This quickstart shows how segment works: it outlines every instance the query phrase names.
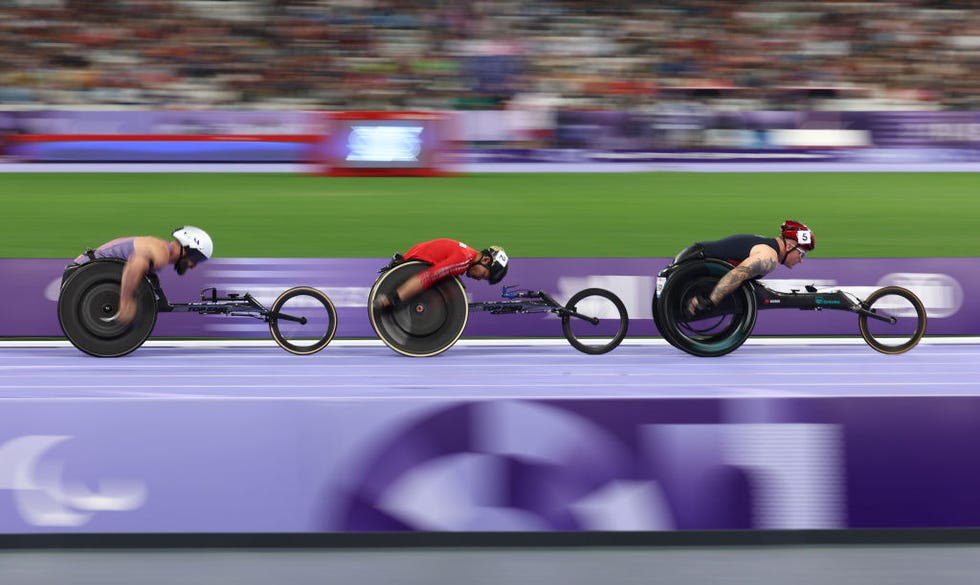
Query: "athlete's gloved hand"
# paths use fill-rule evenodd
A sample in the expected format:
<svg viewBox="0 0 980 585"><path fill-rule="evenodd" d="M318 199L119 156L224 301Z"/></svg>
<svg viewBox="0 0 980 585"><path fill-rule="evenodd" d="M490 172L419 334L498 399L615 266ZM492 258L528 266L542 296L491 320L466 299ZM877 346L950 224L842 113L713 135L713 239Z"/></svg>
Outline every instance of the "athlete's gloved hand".
<svg viewBox="0 0 980 585"><path fill-rule="evenodd" d="M374 311L383 311L391 307L390 302L386 294L380 293L375 296L373 304Z"/></svg>
<svg viewBox="0 0 980 585"><path fill-rule="evenodd" d="M377 294L374 301L374 309L377 311L384 311L393 308L399 304L400 298L396 291L391 297L383 293Z"/></svg>
<svg viewBox="0 0 980 585"><path fill-rule="evenodd" d="M694 316L710 312L714 309L714 304L708 296L699 295L693 298L692 298L688 305L688 313L693 316Z"/></svg>

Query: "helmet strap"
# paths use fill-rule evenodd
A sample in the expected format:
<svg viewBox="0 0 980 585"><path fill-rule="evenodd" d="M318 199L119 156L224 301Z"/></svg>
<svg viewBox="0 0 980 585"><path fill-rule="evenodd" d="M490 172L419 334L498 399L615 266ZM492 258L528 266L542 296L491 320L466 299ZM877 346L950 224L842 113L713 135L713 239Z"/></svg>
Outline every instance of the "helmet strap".
<svg viewBox="0 0 980 585"><path fill-rule="evenodd" d="M174 262L174 269L178 275L183 275L188 269L189 260L186 256L186 249L180 245L178 258Z"/></svg>

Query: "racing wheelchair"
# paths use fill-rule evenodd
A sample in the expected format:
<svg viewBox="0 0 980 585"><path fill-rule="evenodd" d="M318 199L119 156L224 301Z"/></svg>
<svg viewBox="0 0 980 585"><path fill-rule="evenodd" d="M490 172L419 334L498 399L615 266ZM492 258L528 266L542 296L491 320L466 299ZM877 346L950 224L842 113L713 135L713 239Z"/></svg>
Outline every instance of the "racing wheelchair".
<svg viewBox="0 0 980 585"><path fill-rule="evenodd" d="M454 345L464 330L471 310L500 314L553 313L560 319L563 335L574 348L586 354L603 354L617 347L625 337L628 329L627 308L613 292L599 288L590 288L577 292L564 305L545 292L503 287L502 301L468 303L463 282L457 276L443 279L417 296L388 310L374 309L374 301L380 293L391 297L396 289L409 278L428 268L429 264L418 260L394 261L384 268L370 291L368 308L371 325L381 340L394 351L410 357L429 357L443 352Z"/></svg>
<svg viewBox="0 0 980 585"><path fill-rule="evenodd" d="M652 307L655 324L663 337L673 346L695 356L712 357L725 355L740 347L750 335L755 325L758 310L768 309L831 310L849 311L857 315L860 334L866 343L875 350L887 354L901 354L916 346L925 333L927 318L923 302L912 292L899 286L888 286L876 290L863 300L842 290L820 291L811 285L806 285L806 291L781 292L770 289L756 279L748 280L709 311L692 315L687 312L688 303L695 296L707 297L720 279L735 267L726 261L712 258L680 258L659 272Z"/></svg>
<svg viewBox="0 0 980 585"><path fill-rule="evenodd" d="M333 339L337 325L337 311L327 295L315 288L302 286L286 290L267 308L249 293L219 296L215 288L202 289L200 302L171 304L162 290L157 275L149 272L140 282L136 290L137 314L129 325L117 323L114 318L118 310L122 273L126 262L115 259L97 259L86 263L69 265L63 274L57 307L60 326L68 340L81 351L97 357L119 357L129 354L141 346L151 334L159 313L184 312L252 317L267 322L272 337L281 348L296 355L308 355L320 351Z"/></svg>

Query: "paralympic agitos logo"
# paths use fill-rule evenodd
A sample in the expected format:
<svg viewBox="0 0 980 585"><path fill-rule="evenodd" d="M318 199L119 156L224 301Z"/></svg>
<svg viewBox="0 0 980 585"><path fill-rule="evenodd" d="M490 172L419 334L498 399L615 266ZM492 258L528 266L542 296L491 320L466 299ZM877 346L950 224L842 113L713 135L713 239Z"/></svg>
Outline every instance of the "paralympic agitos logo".
<svg viewBox="0 0 980 585"><path fill-rule="evenodd" d="M50 456L50 451L72 437L61 435L25 435L0 444L0 490L10 490L18 512L27 524L39 527L77 527L85 524L98 512L136 510L145 503L148 491L146 485L140 480L99 479L99 492L92 491L80 481L65 480L65 462Z"/></svg>

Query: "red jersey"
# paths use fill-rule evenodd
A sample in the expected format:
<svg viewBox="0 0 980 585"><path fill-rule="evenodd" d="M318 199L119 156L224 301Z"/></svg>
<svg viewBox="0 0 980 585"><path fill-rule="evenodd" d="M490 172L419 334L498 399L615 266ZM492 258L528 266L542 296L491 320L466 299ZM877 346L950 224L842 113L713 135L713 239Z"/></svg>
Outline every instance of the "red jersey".
<svg viewBox="0 0 980 585"><path fill-rule="evenodd" d="M432 265L418 274L423 289L427 289L437 282L450 276L457 276L465 273L480 257L480 252L459 241L445 238L442 238L416 244L402 256L407 260L421 260Z"/></svg>

